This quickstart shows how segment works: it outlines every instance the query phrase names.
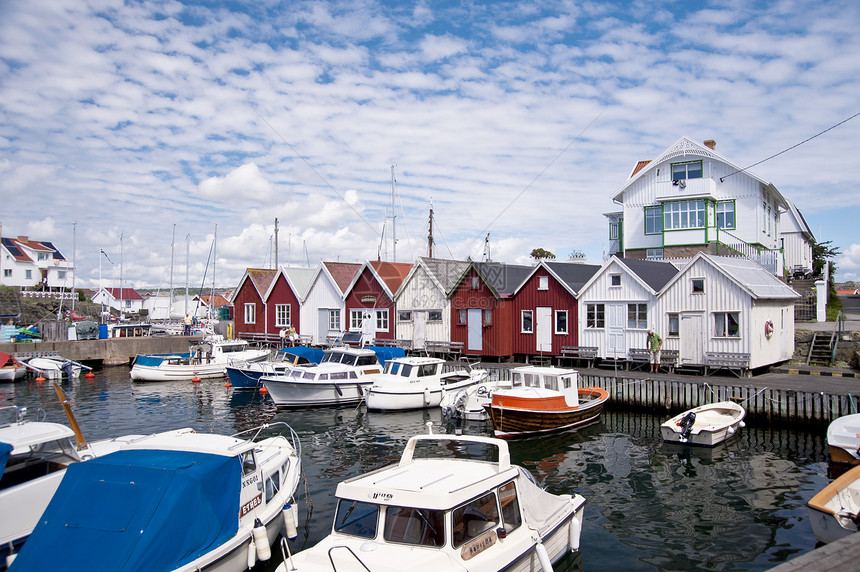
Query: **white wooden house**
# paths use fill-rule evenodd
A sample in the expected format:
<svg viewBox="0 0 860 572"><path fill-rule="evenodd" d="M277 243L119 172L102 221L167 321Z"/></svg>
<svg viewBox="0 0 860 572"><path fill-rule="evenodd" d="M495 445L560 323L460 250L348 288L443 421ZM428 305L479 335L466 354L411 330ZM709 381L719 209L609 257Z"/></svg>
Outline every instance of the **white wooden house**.
<svg viewBox="0 0 860 572"><path fill-rule="evenodd" d="M614 256L581 288L578 300L578 345L598 347L598 357L605 359L626 359L629 348L646 348L645 340L649 326L656 329L654 322L657 315L654 308L658 293L668 281L678 273L678 268L671 263L632 259L622 259Z"/></svg>
<svg viewBox="0 0 860 572"><path fill-rule="evenodd" d="M344 316L345 312L344 294L354 275L362 265L355 263L322 262L315 272L311 279L301 304L301 320L303 324L303 334L312 336L313 344L324 345L328 336L338 336L345 330Z"/></svg>
<svg viewBox="0 0 860 572"><path fill-rule="evenodd" d="M303 301L317 272L315 268L280 266L275 276L263 296L270 315L270 320L267 331L276 332L293 327L299 335L313 335L314 320L309 324L303 319L306 314L302 313Z"/></svg>
<svg viewBox="0 0 860 572"><path fill-rule="evenodd" d="M687 266L665 285L658 295L652 316L656 319L655 328L664 340L664 349L679 350L679 364L704 365L706 352L750 354L749 368L753 369L785 361L792 357L794 350L794 301L800 297L794 290L759 265L743 257L722 257L699 253Z"/></svg>
<svg viewBox="0 0 860 572"><path fill-rule="evenodd" d="M722 255L739 253L758 262L777 276L783 274L780 233L780 213L789 209L789 204L775 186L716 152L716 143L709 139L703 145L684 136L652 161L639 161L624 184L611 197L623 210L606 214L610 227L610 254L620 254L623 258L658 259L692 258L699 251Z"/></svg>
<svg viewBox="0 0 860 572"><path fill-rule="evenodd" d="M51 242L31 240L26 236L19 236L15 238L3 237L0 241L0 285L13 287L28 288L39 287L44 290L53 291L72 290L74 267Z"/></svg>
<svg viewBox="0 0 860 572"><path fill-rule="evenodd" d="M425 341L451 342L451 302L449 295L469 266L469 262L437 258L419 257L401 284L394 296L396 310L396 338L410 340L414 350L423 349Z"/></svg>
<svg viewBox="0 0 860 572"><path fill-rule="evenodd" d="M815 241L814 235L802 214L793 202L788 200L788 210L781 216L780 235L782 242L785 268L790 276L811 276L813 269L813 245Z"/></svg>
<svg viewBox="0 0 860 572"><path fill-rule="evenodd" d="M92 303L102 304L124 314L135 313L139 313L143 307L143 297L135 290L131 288L101 288L91 299Z"/></svg>

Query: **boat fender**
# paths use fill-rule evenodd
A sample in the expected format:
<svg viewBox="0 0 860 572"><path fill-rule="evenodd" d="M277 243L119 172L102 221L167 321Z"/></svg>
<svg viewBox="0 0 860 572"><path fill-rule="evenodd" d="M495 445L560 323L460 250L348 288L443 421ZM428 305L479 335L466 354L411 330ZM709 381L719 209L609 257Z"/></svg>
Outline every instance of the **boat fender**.
<svg viewBox="0 0 860 572"><path fill-rule="evenodd" d="M746 422L743 421L739 422L739 423L738 427L743 428L745 427L745 423Z"/></svg>
<svg viewBox="0 0 860 572"><path fill-rule="evenodd" d="M11 566L17 556L17 553L11 553L6 557L5 562L6 568L12 567Z"/></svg>
<svg viewBox="0 0 860 572"><path fill-rule="evenodd" d="M734 435L736 428L732 426L728 426L727 431L728 435Z"/></svg>
<svg viewBox="0 0 860 572"><path fill-rule="evenodd" d="M271 551L268 539L266 528L262 523L258 517L255 521L253 531L254 542L256 545L256 556L258 560L263 561L269 560L271 556Z"/></svg>
<svg viewBox="0 0 860 572"><path fill-rule="evenodd" d="M569 537L570 551L575 552L579 550L580 542L581 530L582 526L579 518L575 517L570 520Z"/></svg>
<svg viewBox="0 0 860 572"><path fill-rule="evenodd" d="M290 540L294 540L297 536L297 505L286 503L282 512L284 520L286 535Z"/></svg>
<svg viewBox="0 0 860 572"><path fill-rule="evenodd" d="M248 547L247 560L247 566L250 570L256 563L256 545L252 534L251 540Z"/></svg>
<svg viewBox="0 0 860 572"><path fill-rule="evenodd" d="M541 565L543 572L552 572L553 570L551 562L547 551L544 545L539 542L535 547L535 551L537 555Z"/></svg>
<svg viewBox="0 0 860 572"><path fill-rule="evenodd" d="M429 405L431 398L431 393L429 389L430 388L425 388L424 393L424 399L425 405Z"/></svg>

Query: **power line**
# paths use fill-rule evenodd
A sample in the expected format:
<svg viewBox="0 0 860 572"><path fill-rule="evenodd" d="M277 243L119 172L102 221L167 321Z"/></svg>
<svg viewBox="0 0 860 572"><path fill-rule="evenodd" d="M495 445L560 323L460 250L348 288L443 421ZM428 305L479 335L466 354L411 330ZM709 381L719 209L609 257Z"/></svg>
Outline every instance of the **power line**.
<svg viewBox="0 0 860 572"><path fill-rule="evenodd" d="M841 125L860 115L860 111L844 120L796 144L758 162L733 172L724 177L720 177L720 182L723 182L727 178L733 175L747 170L787 152L818 137L819 136Z"/></svg>

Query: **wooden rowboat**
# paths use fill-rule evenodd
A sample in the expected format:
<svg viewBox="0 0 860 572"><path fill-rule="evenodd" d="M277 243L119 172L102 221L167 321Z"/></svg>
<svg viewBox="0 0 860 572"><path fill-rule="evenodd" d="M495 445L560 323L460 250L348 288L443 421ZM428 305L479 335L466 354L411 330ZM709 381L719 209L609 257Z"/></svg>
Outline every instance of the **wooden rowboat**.
<svg viewBox="0 0 860 572"><path fill-rule="evenodd" d="M846 472L835 480L809 500L807 504L809 512L811 525L816 538L819 542L828 543L857 532L860 527L860 465Z"/></svg>

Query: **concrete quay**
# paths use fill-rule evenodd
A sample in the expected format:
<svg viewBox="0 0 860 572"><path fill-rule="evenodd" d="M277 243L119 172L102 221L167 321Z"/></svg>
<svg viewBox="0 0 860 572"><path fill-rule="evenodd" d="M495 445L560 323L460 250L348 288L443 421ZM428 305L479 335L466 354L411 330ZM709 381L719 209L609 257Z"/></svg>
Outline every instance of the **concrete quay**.
<svg viewBox="0 0 860 572"><path fill-rule="evenodd" d="M130 365L137 354L187 352L191 343L201 340L203 336L144 336L142 337L124 337L90 340L13 343L0 343L0 352L26 356L38 353L52 352L71 360L97 366Z"/></svg>

